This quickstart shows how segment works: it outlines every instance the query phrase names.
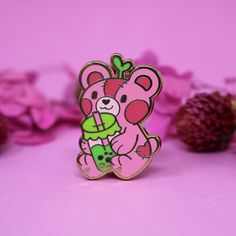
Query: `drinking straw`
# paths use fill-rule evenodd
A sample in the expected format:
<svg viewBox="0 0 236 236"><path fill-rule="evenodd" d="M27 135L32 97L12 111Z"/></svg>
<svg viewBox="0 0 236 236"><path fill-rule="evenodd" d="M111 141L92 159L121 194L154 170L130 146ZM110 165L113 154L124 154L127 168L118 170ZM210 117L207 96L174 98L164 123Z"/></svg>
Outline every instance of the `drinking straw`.
<svg viewBox="0 0 236 236"><path fill-rule="evenodd" d="M92 113L96 126L97 130L100 131L104 131L105 129L105 128L104 124L102 120L99 112L94 112ZM109 143L109 141L107 137L106 139L102 139L102 142L104 146L108 145Z"/></svg>

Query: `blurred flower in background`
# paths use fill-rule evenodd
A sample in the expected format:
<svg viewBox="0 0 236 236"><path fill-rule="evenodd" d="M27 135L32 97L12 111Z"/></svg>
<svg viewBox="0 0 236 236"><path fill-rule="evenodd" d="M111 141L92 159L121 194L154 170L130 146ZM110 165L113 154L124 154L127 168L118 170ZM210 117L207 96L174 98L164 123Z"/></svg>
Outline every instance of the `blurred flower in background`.
<svg viewBox="0 0 236 236"><path fill-rule="evenodd" d="M159 70L161 74L163 81L163 87L160 95L155 99L159 101L154 107L154 111L148 121L147 125L148 129L158 135L162 138L166 138L175 134L175 129L173 121L174 116L180 107L184 99L190 96L191 90L194 86L193 81L193 72L189 71L183 73L179 73L174 67L166 65L162 65L159 61L156 55L151 51L146 51L140 58L135 61L135 64L138 65L145 64L153 66Z"/></svg>
<svg viewBox="0 0 236 236"><path fill-rule="evenodd" d="M224 81L224 86L220 88L202 82L196 79L191 71L179 72L172 66L161 64L155 53L151 51L146 51L135 62L135 66L146 64L153 66L159 70L163 79L163 88L160 95L156 99L157 103L151 116L147 121L145 125L150 132L158 135L163 139L171 137L179 138L192 148L193 150L212 151L220 150L227 147L231 143L231 147L236 148L236 137L233 137L236 122L233 120L236 116L236 99L233 99L236 94L236 78L226 78ZM81 89L78 83L77 74L70 66L66 64L58 67L51 68L51 71L63 73L68 79L62 95L59 100L52 99L48 99L42 91L37 88L37 81L47 73L50 69L46 70L42 70L20 73L14 70L5 70L0 72L0 143L5 143L7 136L16 143L23 144L38 144L47 142L54 139L57 128L63 126L74 125L78 127L82 118L78 104L77 104ZM209 123L210 127L204 126L204 122ZM214 145L208 145L214 138ZM219 91L216 93L211 93L214 91ZM211 127L211 133L208 132ZM201 139L195 138L201 136ZM188 104L192 104L190 108ZM218 114L222 114L221 118Z"/></svg>
<svg viewBox="0 0 236 236"><path fill-rule="evenodd" d="M162 76L164 84L161 93L156 99L158 101L150 118L147 122L147 128L152 132L159 135L163 139L170 137L180 138L183 141L192 149L196 151L215 151L227 148L232 141L231 145L235 150L236 142L236 136L233 136L236 126L236 78L226 78L224 81L226 86L219 88L196 79L191 71L180 73L172 66L162 65L153 51L146 51L140 58L136 60L136 65L147 64L156 67L160 72ZM186 100L187 105L191 100L191 108L184 105ZM191 98L195 94L198 99L192 101ZM224 96L219 94L219 93L228 94ZM177 120L175 114L179 114ZM204 127L204 123L210 123ZM194 120L192 114L195 114ZM200 93L204 91L204 95ZM218 91L215 93L212 91ZM177 125L178 133L176 127Z"/></svg>
<svg viewBox="0 0 236 236"><path fill-rule="evenodd" d="M1 116L0 117L0 146L4 144L5 144L5 143L7 139L7 130L6 121L5 117Z"/></svg>
<svg viewBox="0 0 236 236"><path fill-rule="evenodd" d="M236 107L234 107L232 102L234 98L230 94L222 95L218 92L211 93L198 93L193 97L187 100L185 104L179 109L175 118L178 137L192 149L192 150L200 152L219 151L227 149L229 145L232 140L233 136L236 126L235 119L235 115Z"/></svg>
<svg viewBox="0 0 236 236"><path fill-rule="evenodd" d="M7 125L6 125L9 138L17 143L24 144L40 144L52 140L54 137L54 129L60 125L68 125L72 124L78 126L81 118L81 114L77 105L68 95L68 88L65 89L65 95L59 101L53 100L48 100L41 90L39 90L36 85L37 80L42 76L42 72L38 71L20 73L13 70L5 70L0 73L0 115L5 118ZM65 71L70 80L76 80L75 75L70 71L68 67L64 67ZM76 88L70 91L71 97Z"/></svg>

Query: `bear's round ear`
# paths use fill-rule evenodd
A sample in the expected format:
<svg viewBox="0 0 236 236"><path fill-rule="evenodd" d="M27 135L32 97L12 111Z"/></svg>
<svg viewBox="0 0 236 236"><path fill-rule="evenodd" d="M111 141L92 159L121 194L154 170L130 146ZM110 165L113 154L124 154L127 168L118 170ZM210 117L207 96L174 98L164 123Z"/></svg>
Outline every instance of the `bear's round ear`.
<svg viewBox="0 0 236 236"><path fill-rule="evenodd" d="M162 82L161 78L159 74L156 70L151 67L147 66L139 66L131 73L130 78L129 80L134 83L141 87L142 87L143 90L146 91L149 97L152 97L158 94L161 90L162 86Z"/></svg>
<svg viewBox="0 0 236 236"><path fill-rule="evenodd" d="M112 74L108 66L101 62L97 61L98 62L92 62L85 65L81 71L79 77L79 81L84 90L85 89L93 84L98 81L101 80L109 78L113 77L112 76Z"/></svg>

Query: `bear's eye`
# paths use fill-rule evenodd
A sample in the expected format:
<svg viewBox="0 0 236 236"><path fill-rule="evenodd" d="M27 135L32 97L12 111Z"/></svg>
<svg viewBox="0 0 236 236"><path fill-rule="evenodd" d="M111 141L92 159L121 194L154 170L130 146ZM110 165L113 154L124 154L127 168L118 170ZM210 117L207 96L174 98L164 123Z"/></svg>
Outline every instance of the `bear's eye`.
<svg viewBox="0 0 236 236"><path fill-rule="evenodd" d="M91 97L92 99L96 99L98 95L97 92L98 91L93 91Z"/></svg>
<svg viewBox="0 0 236 236"><path fill-rule="evenodd" d="M127 96L126 95L122 95L120 101L121 103L125 103L127 100Z"/></svg>

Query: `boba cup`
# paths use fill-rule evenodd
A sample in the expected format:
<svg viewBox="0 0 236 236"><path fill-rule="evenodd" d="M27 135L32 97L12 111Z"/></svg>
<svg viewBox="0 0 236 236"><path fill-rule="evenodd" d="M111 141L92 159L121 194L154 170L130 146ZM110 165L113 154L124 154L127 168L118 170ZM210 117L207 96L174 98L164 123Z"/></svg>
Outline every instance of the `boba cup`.
<svg viewBox="0 0 236 236"><path fill-rule="evenodd" d="M121 129L114 115L107 113L102 113L94 112L91 116L84 120L81 126L82 127L83 137L89 144L90 150L93 157L95 163L98 169L105 172L111 170L111 159L117 154L111 149L110 141L114 136L118 135Z"/></svg>

